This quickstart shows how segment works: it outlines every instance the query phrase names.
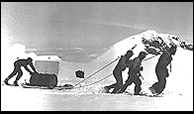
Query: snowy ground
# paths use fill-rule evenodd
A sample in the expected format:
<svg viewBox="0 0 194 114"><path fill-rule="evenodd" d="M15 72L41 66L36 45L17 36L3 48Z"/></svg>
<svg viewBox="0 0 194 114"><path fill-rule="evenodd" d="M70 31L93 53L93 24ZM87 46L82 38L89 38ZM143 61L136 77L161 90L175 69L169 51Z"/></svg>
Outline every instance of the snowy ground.
<svg viewBox="0 0 194 114"><path fill-rule="evenodd" d="M65 111L69 110L74 111L97 111L101 110L110 111L114 110L141 111L152 111L157 110L155 111L161 110L161 111L165 110L176 111L193 110L192 102L190 101L192 96L188 97L189 96L179 95L177 94L173 95L173 94L162 97L154 97L136 96L132 96L124 94L116 94L114 95L105 93L101 93L89 92L82 88L81 90L72 90L62 91L48 90L30 89L26 89L15 87L11 87L3 86L1 89L1 109L2 111L9 110L16 110L20 111L22 110L27 111L25 110L32 111L42 110L51 111Z"/></svg>

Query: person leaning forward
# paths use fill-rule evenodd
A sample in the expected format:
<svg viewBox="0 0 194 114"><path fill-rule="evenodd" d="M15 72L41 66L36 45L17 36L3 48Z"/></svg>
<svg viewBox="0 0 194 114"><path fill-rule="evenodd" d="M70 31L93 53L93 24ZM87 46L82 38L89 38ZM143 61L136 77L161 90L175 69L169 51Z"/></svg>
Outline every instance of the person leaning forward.
<svg viewBox="0 0 194 114"><path fill-rule="evenodd" d="M4 82L6 85L10 85L8 82L13 76L17 74L17 76L15 80L13 85L16 86L18 86L18 80L22 77L23 73L21 69L22 65L25 69L26 70L31 74L34 72L35 73L37 73L35 68L32 62L33 61L32 58L28 57L27 59L20 59L14 62L14 69L12 73L4 80ZM32 68L33 72L28 68L28 65Z"/></svg>
<svg viewBox="0 0 194 114"><path fill-rule="evenodd" d="M158 80L158 82L154 83L150 88L149 86L150 91L154 94L158 94L162 93L165 88L166 84L166 79L169 75L168 71L167 66L170 65L171 61L173 60L172 55L175 55L177 48L175 45L170 45L172 46L168 49L164 49L162 54L158 60L155 70L156 75Z"/></svg>
<svg viewBox="0 0 194 114"><path fill-rule="evenodd" d="M114 83L108 86L105 86L104 88L108 93L110 89L113 88L114 88L112 92L113 93L117 93L119 89L123 86L123 82L122 71L123 71L125 70L127 66L126 62L129 58L133 56L133 51L130 50L128 51L127 52L123 57L122 55L118 63L114 69L113 71L113 75L116 80L116 83Z"/></svg>

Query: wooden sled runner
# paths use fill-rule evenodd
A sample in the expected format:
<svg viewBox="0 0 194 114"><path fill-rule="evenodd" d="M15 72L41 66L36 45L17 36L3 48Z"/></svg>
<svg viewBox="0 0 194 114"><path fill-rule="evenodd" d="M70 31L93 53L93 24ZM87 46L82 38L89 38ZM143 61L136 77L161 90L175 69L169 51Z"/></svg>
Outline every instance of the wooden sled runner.
<svg viewBox="0 0 194 114"><path fill-rule="evenodd" d="M28 88L39 89L55 89L60 90L73 89L73 85L69 84L62 85L60 86L56 86L53 88L51 88L47 86L43 86L31 85L28 83L23 83L20 85L24 88Z"/></svg>

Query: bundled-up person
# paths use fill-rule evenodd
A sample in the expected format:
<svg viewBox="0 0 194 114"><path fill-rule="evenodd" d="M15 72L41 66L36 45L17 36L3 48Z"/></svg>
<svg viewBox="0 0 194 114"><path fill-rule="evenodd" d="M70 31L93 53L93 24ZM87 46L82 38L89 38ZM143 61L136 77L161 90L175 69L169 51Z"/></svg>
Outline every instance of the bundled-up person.
<svg viewBox="0 0 194 114"><path fill-rule="evenodd" d="M120 93L124 92L127 88L127 87L133 83L135 84L134 93L134 95L138 95L141 90L141 85L142 83L140 79L141 73L139 72L143 70L143 68L141 64L143 59L146 57L147 53L143 52L140 52L138 57L134 58L132 61L128 61L130 62L128 63L132 65L129 65L129 70L128 75L129 73L128 79L124 82L126 82L122 87L120 91L119 89L119 93Z"/></svg>
<svg viewBox="0 0 194 114"><path fill-rule="evenodd" d="M166 83L166 77L170 76L169 75L167 67L171 62L172 60L172 55L175 55L177 48L175 45L171 45L171 48L167 49L164 49L162 54L158 60L158 62L155 69L156 75L158 80L159 81L155 83L149 88L152 93L154 94L158 94L162 93L165 87Z"/></svg>
<svg viewBox="0 0 194 114"><path fill-rule="evenodd" d="M118 63L114 69L113 71L113 75L116 80L116 83L112 84L108 86L105 86L104 88L106 91L107 92L112 88L114 88L112 92L113 93L117 93L119 89L123 86L123 82L122 71L124 71L126 69L127 65L126 63L129 59L129 58L133 56L133 51L129 50L123 57L122 55Z"/></svg>

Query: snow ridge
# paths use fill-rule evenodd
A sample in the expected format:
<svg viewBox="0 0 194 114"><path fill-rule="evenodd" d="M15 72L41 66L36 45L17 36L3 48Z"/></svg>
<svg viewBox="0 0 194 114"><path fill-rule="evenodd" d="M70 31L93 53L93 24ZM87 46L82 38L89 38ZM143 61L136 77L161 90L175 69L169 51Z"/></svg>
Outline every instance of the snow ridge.
<svg viewBox="0 0 194 114"><path fill-rule="evenodd" d="M193 51L193 45L182 40L178 37L179 36L166 34L160 33L155 32L157 31L152 30L148 30L140 34L136 35L134 35L123 40L119 42L114 45L113 44L113 48L115 48L118 53L119 54L115 54L118 56L122 54L123 56L124 52L125 52L135 46L136 49L133 50L137 50L138 54L140 51L144 51L150 54L158 55L160 53L161 49L168 48L169 48L173 45L177 45L176 46L185 50ZM160 44L155 44L157 42Z"/></svg>

